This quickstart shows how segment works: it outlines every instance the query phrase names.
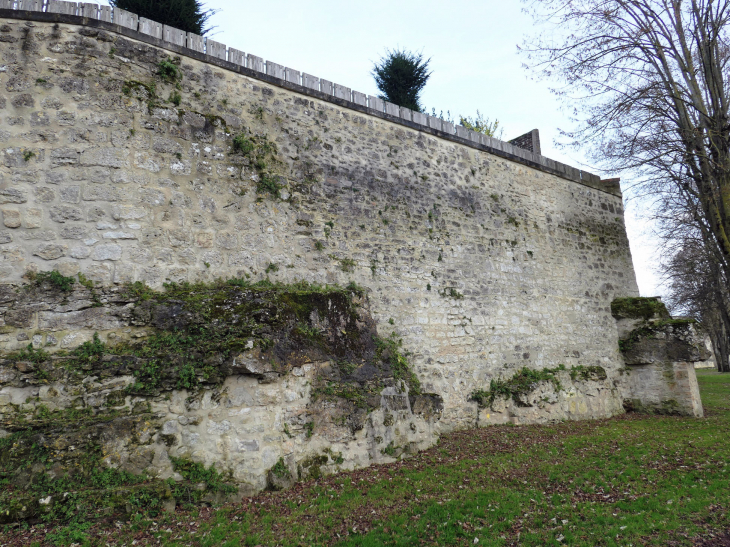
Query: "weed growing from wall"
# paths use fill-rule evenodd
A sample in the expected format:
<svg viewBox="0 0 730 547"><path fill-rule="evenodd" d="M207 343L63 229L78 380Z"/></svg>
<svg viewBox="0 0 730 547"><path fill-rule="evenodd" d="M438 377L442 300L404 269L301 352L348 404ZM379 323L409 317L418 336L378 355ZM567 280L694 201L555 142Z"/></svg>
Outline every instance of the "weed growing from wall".
<svg viewBox="0 0 730 547"><path fill-rule="evenodd" d="M186 483L170 483L173 496L180 501L190 503L199 503L203 497L209 493L217 493L232 494L238 491L237 487L228 483L232 480L230 473L219 473L212 464L208 469L201 463L187 459L171 457L173 469L182 475ZM195 486L200 483L205 483L206 490L200 490Z"/></svg>
<svg viewBox="0 0 730 547"><path fill-rule="evenodd" d="M169 58L160 62L157 68L157 74L163 82L170 83L176 83L182 79L182 72L179 66L181 62L181 60L178 56L174 58Z"/></svg>
<svg viewBox="0 0 730 547"><path fill-rule="evenodd" d="M291 477L291 474L282 457L280 457L276 464L271 468L271 472L277 477L286 479Z"/></svg>
<svg viewBox="0 0 730 547"><path fill-rule="evenodd" d="M492 408L496 398L512 399L516 403L521 404L520 397L528 394L538 387L540 382L550 382L556 391L561 391L563 387L558 377L558 373L562 371L568 371L573 381L580 380L586 381L591 380L603 380L607 378L605 370L599 366L575 366L568 369L562 364L557 367L537 370L524 367L509 378L491 379L489 390L475 390L470 396L469 400L477 403L480 408Z"/></svg>
<svg viewBox="0 0 730 547"><path fill-rule="evenodd" d="M75 281L73 277L64 276L57 271L38 272L28 276L36 286L46 286L51 287L63 292L72 292Z"/></svg>
<svg viewBox="0 0 730 547"><path fill-rule="evenodd" d="M529 393L535 389L540 382L547 381L553 384L556 391L560 391L562 386L556 374L560 371L566 370L565 365L559 365L557 368L536 370L525 367L520 370L510 378L504 379L500 378L491 380L489 390L477 390L472 393L469 400L474 401L482 408L491 408L494 402L498 398L503 398L507 399L512 398L515 402L519 402L519 397Z"/></svg>
<svg viewBox="0 0 730 547"><path fill-rule="evenodd" d="M280 191L284 186L281 182L282 178L275 174L273 169L281 162L277 159L278 149L275 143L269 141L267 136L254 135L243 132L235 136L232 141L232 154L239 156L244 166L253 170L258 177L256 190L258 194L269 194L276 198L280 198Z"/></svg>

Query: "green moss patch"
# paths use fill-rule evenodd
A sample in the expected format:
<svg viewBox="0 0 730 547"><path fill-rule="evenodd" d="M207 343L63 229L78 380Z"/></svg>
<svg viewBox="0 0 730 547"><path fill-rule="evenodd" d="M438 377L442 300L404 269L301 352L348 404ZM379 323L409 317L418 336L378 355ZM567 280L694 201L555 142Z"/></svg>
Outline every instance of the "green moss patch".
<svg viewBox="0 0 730 547"><path fill-rule="evenodd" d="M232 146L232 151L234 158L255 171L258 178L256 191L260 194L269 194L276 198L280 198L280 190L284 187L283 178L276 174L276 168L282 164L278 157L278 149L275 143L269 141L268 137L254 134L245 131L233 137Z"/></svg>
<svg viewBox="0 0 730 547"><path fill-rule="evenodd" d="M95 416L90 412L41 412L32 420L14 426L22 428L0 440L0 523L31 519L50 521L81 521L113 512L123 508L134 499L144 500L144 505L152 509L161 505L167 489L144 475L136 475L123 470L110 468L105 463L100 441L108 427L122 432L134 429L134 424L151 416L143 414L134 417L116 414ZM152 497L160 503L152 503Z"/></svg>
<svg viewBox="0 0 730 547"><path fill-rule="evenodd" d="M613 316L617 319L624 319L624 318L649 320L653 318L664 319L669 319L671 318L664 304L658 298L648 297L624 297L615 299L611 304L611 311Z"/></svg>
<svg viewBox="0 0 730 547"><path fill-rule="evenodd" d="M383 352L376 343L374 321L360 308L359 299L363 297L362 289L354 285L346 287L312 285L305 283L287 285L235 279L211 284L168 284L163 291L154 291L139 283L128 286L127 296L134 304L134 323L152 327L146 337L112 345L103 342L98 336L71 351L51 355L32 346L5 356L13 362L28 361L49 378L74 383L91 374L104 378L132 374L136 380L127 390L131 395L156 395L174 389L194 390L218 386L232 373L247 373L235 368L235 357L254 352L272 374L286 374L292 367L313 361L359 362L372 360ZM394 356L396 376L403 376L402 363Z"/></svg>
<svg viewBox="0 0 730 547"><path fill-rule="evenodd" d="M535 370L524 367L512 376L508 378L491 379L489 390L477 390L472 393L469 400L476 402L480 408L492 408L494 403L498 398L511 399L519 405L524 405L520 398L535 390L540 382L550 382L556 391L561 391L563 386L558 377L558 373L565 371L569 373L572 380L589 381L605 380L608 376L601 366L574 366L569 369L562 364L555 368Z"/></svg>

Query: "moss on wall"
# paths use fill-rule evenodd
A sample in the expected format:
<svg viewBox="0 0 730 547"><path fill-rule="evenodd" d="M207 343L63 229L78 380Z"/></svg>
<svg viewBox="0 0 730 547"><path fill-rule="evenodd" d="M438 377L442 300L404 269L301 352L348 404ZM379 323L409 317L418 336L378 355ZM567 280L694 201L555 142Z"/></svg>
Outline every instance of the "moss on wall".
<svg viewBox="0 0 730 547"><path fill-rule="evenodd" d="M557 367L535 370L524 367L508 378L491 379L489 390L476 390L470 395L470 400L476 402L480 408L492 408L494 403L498 398L511 399L520 406L525 406L524 396L532 392L543 382L547 382L551 384L556 392L563 390L564 386L559 378L560 372L568 372L572 381L601 381L607 378L606 370L599 366L574 366L569 369L562 364Z"/></svg>
<svg viewBox="0 0 730 547"><path fill-rule="evenodd" d="M288 374L294 367L309 363L326 363L314 381L311 406L334 401L340 411L330 418L349 424L352 430L360 429L368 412L379 407L382 388L396 386L417 397L421 389L397 337L380 338L367 308L367 298L361 288L294 283L289 285L235 279L206 284L169 284L160 292L136 282L113 294L58 275L42 274L19 291L25 301L88 299L95 289L106 314L123 307L131 325L145 328L145 336L111 343L97 334L73 350L50 352L32 345L0 356L2 366L23 372L23 385L62 385L69 394L87 381L102 382L116 377L135 378L127 387L120 383L103 395L103 402L91 408L78 396L69 408L49 408L36 399L14 407L16 411L0 415L0 429L8 434L0 440L0 521L35 520L83 521L93 515L142 510L153 513L176 502L195 503L236 493L231 476L191 460L170 457L173 469L183 481L161 481L145 474L158 445L174 446L174 435L162 435L162 417L152 412L149 402L166 398L174 390L187 390L190 400L208 390L217 391L229 375L253 375L266 384ZM319 465L304 464L307 476L319 473ZM306 423L309 437L314 433L315 422Z"/></svg>
<svg viewBox="0 0 730 547"><path fill-rule="evenodd" d="M617 319L641 319L648 320L653 318L662 319L670 319L670 315L665 306L658 297L624 297L613 300L611 304L611 311L613 316Z"/></svg>

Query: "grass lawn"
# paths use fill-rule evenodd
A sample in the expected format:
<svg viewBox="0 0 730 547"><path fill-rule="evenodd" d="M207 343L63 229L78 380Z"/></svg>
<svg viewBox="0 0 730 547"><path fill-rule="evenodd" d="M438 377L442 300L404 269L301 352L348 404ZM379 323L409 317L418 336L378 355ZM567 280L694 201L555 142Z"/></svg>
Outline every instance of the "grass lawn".
<svg viewBox="0 0 730 547"><path fill-rule="evenodd" d="M526 545L621 545L730 545L730 478L730 374L698 371L706 419L629 415L601 421L563 423L552 426L498 426L446 435L431 449L399 463L377 466L301 484L286 492L264 493L243 503L211 508L188 508L151 520L139 515L126 522L101 522L84 531L86 524L53 529L43 526L22 530L14 528L0 532L0 545L123 545L213 546L302 545L374 546L385 545Z"/></svg>

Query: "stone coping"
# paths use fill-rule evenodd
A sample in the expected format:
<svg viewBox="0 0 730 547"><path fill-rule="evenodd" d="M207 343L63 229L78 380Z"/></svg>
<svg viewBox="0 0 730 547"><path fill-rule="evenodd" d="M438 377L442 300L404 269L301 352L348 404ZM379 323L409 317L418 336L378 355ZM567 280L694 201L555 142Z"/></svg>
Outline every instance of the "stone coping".
<svg viewBox="0 0 730 547"><path fill-rule="evenodd" d="M235 72L352 110L357 111L492 154L618 197L622 196L618 179L602 179L595 175L561 163L503 141L498 140L422 113L413 111L334 83L295 70L234 49L212 40L157 23L120 9L88 3L80 3L55 0L0 0L0 18L80 25L106 30Z"/></svg>

